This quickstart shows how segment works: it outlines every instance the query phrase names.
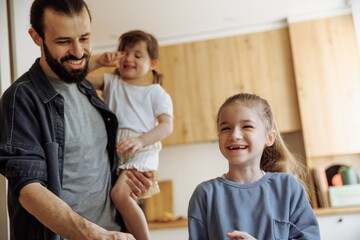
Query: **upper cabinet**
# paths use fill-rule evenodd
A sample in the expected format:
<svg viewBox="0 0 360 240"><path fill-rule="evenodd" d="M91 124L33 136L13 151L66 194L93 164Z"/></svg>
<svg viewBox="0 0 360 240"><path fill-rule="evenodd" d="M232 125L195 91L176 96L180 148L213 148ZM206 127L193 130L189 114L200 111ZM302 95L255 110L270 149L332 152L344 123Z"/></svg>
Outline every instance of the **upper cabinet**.
<svg viewBox="0 0 360 240"><path fill-rule="evenodd" d="M285 132L297 131L301 129L293 68L289 36L287 28L270 31L233 37L160 47L160 57L159 72L163 73L165 78L164 87L171 96L174 103L174 133L165 140L164 144L190 143L213 140L217 140L216 123L217 110L227 97L240 92L249 92L258 94L268 100L272 107L280 131Z"/></svg>
<svg viewBox="0 0 360 240"><path fill-rule="evenodd" d="M356 40L353 22L351 15L336 17L290 24L289 29L290 33L297 89L304 142L307 158L335 156L360 153L360 146L359 142L360 130L360 66L359 49Z"/></svg>

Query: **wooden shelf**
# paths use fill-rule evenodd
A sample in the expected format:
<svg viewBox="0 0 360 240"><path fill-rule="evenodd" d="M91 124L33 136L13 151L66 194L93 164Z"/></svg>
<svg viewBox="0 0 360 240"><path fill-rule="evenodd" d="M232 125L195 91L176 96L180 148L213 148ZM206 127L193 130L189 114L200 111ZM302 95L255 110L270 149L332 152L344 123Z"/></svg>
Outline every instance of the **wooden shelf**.
<svg viewBox="0 0 360 240"><path fill-rule="evenodd" d="M360 206L355 206L357 207L350 207L332 208L320 208L314 209L315 214L318 216L336 215L343 214L347 214L360 213Z"/></svg>
<svg viewBox="0 0 360 240"><path fill-rule="evenodd" d="M149 229L152 230L164 229L175 228L186 228L187 226L187 218L185 218L181 219L172 221L162 222L154 222L148 223Z"/></svg>

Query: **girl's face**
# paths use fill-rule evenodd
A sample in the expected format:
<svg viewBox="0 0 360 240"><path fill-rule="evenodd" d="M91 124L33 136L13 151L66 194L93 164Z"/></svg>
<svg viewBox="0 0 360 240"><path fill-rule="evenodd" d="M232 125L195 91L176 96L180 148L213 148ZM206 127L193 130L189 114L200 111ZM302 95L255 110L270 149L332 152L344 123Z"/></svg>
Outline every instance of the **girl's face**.
<svg viewBox="0 0 360 240"><path fill-rule="evenodd" d="M126 47L123 51L119 61L119 65L118 69L120 73L122 79L126 81L129 80L133 81L134 80L141 81L145 80L145 76L147 75L149 71L155 68L157 64L157 60L151 60L149 54L147 50L147 46L146 42L142 41L138 43L131 47Z"/></svg>
<svg viewBox="0 0 360 240"><path fill-rule="evenodd" d="M259 166L264 147L272 145L275 139L275 131L267 131L265 126L256 109L247 107L247 106L240 103L233 103L223 108L219 116L218 129L219 147L221 152L228 161L230 165L244 166L248 165L255 166Z"/></svg>

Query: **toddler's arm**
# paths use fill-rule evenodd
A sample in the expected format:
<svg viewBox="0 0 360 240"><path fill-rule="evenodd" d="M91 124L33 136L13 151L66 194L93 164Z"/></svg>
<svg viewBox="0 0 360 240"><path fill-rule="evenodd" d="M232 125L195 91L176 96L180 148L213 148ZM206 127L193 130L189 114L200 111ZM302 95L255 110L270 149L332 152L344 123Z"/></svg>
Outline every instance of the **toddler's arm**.
<svg viewBox="0 0 360 240"><path fill-rule="evenodd" d="M91 72L101 67L116 67L118 66L118 62L120 58L121 54L120 52L106 52L102 54L99 57L90 59L89 64L89 74L87 75L87 79L91 82L95 89L100 90L103 88L104 82L104 78L103 74L99 75L91 74Z"/></svg>

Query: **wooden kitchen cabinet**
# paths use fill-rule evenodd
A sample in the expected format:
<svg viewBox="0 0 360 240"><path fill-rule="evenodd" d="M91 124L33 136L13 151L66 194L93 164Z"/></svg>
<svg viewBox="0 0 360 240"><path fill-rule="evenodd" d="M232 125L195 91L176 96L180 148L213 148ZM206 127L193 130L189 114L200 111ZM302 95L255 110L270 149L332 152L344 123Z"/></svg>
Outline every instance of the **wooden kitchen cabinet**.
<svg viewBox="0 0 360 240"><path fill-rule="evenodd" d="M174 104L174 132L162 142L166 145L194 143L208 141L217 140L216 121L216 116L218 109L228 96L241 92L255 93L268 100L272 107L278 128L282 132L292 132L301 130L299 111L297 99L288 28L274 30L244 35L160 47L160 58L158 71L164 75L164 82L163 86L171 96ZM92 74L102 74L106 72L113 72L114 68L100 68Z"/></svg>
<svg viewBox="0 0 360 240"><path fill-rule="evenodd" d="M301 118L305 155L308 168L328 168L335 165L353 166L360 171L360 145L358 139L360 135L360 64L359 49L356 39L353 21L351 14L334 17L289 24L289 28L294 66L297 92ZM312 190L311 195L313 205L316 201L316 193ZM335 211L333 208L327 211Z"/></svg>
<svg viewBox="0 0 360 240"><path fill-rule="evenodd" d="M335 17L290 24L289 29L291 41L297 90L305 149L309 167L314 164L314 158L326 158L332 156L359 154L360 150L359 138L360 134L360 67L359 48L356 41L353 22L351 14Z"/></svg>
<svg viewBox="0 0 360 240"><path fill-rule="evenodd" d="M299 131L301 127L296 92L288 30L284 28L270 31L239 36L167 46L160 47L160 57L159 72L163 73L165 77L164 87L172 97L174 104L174 133L165 140L163 144L178 144L208 141L217 139L216 126L216 116L218 109L227 97L240 92L249 92L258 94L268 100L272 107L280 132L286 132Z"/></svg>

